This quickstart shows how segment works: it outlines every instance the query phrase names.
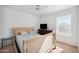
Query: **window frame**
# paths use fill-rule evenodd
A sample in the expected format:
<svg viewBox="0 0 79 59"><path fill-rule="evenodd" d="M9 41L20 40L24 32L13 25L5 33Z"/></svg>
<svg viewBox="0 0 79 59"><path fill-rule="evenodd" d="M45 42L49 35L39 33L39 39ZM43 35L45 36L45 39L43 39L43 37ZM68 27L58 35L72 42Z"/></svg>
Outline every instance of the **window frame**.
<svg viewBox="0 0 79 59"><path fill-rule="evenodd" d="M71 36L71 31L72 25L71 27L72 23L72 14L70 13L62 15L60 15L56 16L56 30L56 34L60 35ZM70 16L70 22L71 22L70 26L69 33L61 33L59 30L57 21L58 19L57 18L59 17L68 16L66 15Z"/></svg>

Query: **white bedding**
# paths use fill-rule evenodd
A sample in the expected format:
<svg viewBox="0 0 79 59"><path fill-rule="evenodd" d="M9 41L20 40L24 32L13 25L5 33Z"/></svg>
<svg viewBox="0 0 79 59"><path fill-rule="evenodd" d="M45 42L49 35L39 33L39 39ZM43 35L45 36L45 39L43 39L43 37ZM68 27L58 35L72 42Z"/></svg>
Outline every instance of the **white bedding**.
<svg viewBox="0 0 79 59"><path fill-rule="evenodd" d="M41 53L50 52L48 50L50 49L52 42L52 36L47 36L44 41L39 51L39 53Z"/></svg>
<svg viewBox="0 0 79 59"><path fill-rule="evenodd" d="M54 41L55 39L54 34L52 37L52 33L51 33L44 35L40 35L34 32L35 33L32 33L20 35L17 36L16 39L17 42L21 52L24 53L24 52L31 53L35 53L39 52L40 53L44 53L45 52L46 53L50 51L51 49L55 48L55 42ZM23 40L25 43L23 47Z"/></svg>
<svg viewBox="0 0 79 59"><path fill-rule="evenodd" d="M16 40L20 49L21 52L23 52L23 40L31 40L29 39L33 38L37 36L42 36L38 34L34 32L35 33L30 33L23 35L18 35L16 38Z"/></svg>

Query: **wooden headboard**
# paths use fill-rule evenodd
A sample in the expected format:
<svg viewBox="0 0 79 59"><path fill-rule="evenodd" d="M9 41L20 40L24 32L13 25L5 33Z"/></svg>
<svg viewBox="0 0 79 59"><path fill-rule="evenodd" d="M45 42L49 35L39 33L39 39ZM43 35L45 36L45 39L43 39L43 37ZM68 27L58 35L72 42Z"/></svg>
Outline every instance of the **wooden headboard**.
<svg viewBox="0 0 79 59"><path fill-rule="evenodd" d="M12 34L14 35L18 35L22 33L23 32L29 32L34 31L34 28L32 27L15 27L17 28L12 28Z"/></svg>
<svg viewBox="0 0 79 59"><path fill-rule="evenodd" d="M13 27L12 30L13 40L15 51L18 52L16 42L16 36L20 34L21 33L25 32L29 32L34 31L34 28L32 27Z"/></svg>

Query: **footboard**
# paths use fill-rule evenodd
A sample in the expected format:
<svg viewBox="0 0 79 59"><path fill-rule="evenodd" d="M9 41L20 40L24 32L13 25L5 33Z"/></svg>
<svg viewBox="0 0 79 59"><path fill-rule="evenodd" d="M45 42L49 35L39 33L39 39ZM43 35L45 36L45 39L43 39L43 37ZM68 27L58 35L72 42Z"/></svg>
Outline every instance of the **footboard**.
<svg viewBox="0 0 79 59"><path fill-rule="evenodd" d="M33 38L32 38L26 41L23 41L23 52L26 53L38 53L39 49L40 50L42 43L43 45L44 37L46 36L38 36Z"/></svg>
<svg viewBox="0 0 79 59"><path fill-rule="evenodd" d="M24 39L23 44L23 52L26 53L50 53L52 49L55 49L56 47L56 42L55 33L50 33L45 35L39 36L37 36L26 41ZM50 37L50 38L49 39L49 37ZM50 45L50 46L49 47L49 45Z"/></svg>

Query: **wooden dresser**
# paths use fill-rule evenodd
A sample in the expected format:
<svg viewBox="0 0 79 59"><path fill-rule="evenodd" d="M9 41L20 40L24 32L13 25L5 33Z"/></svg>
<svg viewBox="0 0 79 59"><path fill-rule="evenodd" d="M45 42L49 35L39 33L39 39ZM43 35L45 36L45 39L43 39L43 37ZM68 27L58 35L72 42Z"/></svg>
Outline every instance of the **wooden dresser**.
<svg viewBox="0 0 79 59"><path fill-rule="evenodd" d="M42 35L47 34L51 32L52 32L52 30L44 29L38 29L38 33Z"/></svg>

